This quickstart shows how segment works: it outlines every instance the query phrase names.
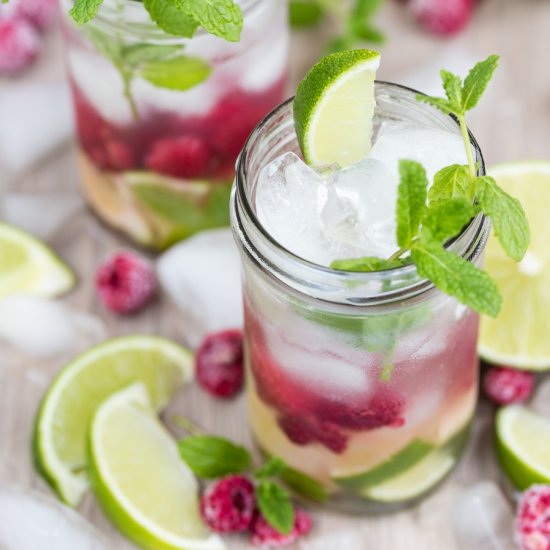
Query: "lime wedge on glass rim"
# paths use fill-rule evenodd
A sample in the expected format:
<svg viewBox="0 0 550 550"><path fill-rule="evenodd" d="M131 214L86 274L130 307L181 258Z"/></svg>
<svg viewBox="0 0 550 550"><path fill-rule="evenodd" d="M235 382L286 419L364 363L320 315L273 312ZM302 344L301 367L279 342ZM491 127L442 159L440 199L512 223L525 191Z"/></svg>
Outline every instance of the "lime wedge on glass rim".
<svg viewBox="0 0 550 550"><path fill-rule="evenodd" d="M375 106L374 81L380 62L380 54L370 50L351 50L330 55L324 58L312 68L298 86L293 108L296 133L302 152L307 163L314 166L330 165L335 163L342 167L351 165L367 157L372 147L372 131Z"/></svg>
<svg viewBox="0 0 550 550"><path fill-rule="evenodd" d="M180 457L176 443L159 421L152 407L146 387L141 383L136 383L110 396L97 410L93 417L90 427L88 452L92 487L105 513L122 533L143 548L154 550L222 550L226 547L220 537L209 532L200 519L198 501L198 484L191 470Z"/></svg>
<svg viewBox="0 0 550 550"><path fill-rule="evenodd" d="M4 223L0 223L0 299L12 293L29 293L47 297L57 296L70 290L75 285L75 276L69 267L49 248L39 240L30 234L18 228Z"/></svg>
<svg viewBox="0 0 550 550"><path fill-rule="evenodd" d="M33 442L34 457L37 468L63 501L75 507L89 487L86 471L86 439L90 421L98 405L111 394L133 382L140 381L147 386L154 406L158 411L165 407L178 388L193 377L193 356L191 352L166 339L154 336L135 335L112 339L88 350L62 369L51 384L42 401L35 422Z"/></svg>

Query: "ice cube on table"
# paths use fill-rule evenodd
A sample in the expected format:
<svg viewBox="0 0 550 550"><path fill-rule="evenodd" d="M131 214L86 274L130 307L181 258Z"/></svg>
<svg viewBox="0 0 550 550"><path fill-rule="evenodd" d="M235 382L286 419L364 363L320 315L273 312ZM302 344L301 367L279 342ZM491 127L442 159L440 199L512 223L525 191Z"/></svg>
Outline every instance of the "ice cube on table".
<svg viewBox="0 0 550 550"><path fill-rule="evenodd" d="M83 349L102 340L106 337L105 327L99 319L89 314L78 311L58 302L37 296L24 294L13 294L0 301L0 338L24 352L37 357L51 357L64 353Z"/></svg>
<svg viewBox="0 0 550 550"><path fill-rule="evenodd" d="M514 517L510 506L499 487L495 483L488 481L484 481L466 489L454 504L451 511L451 518L454 534L461 550L512 550L516 548L514 541Z"/></svg>
<svg viewBox="0 0 550 550"><path fill-rule="evenodd" d="M53 498L36 491L5 486L0 488L0 549L6 550L114 550L114 548L98 530L83 517L68 507L63 505Z"/></svg>
<svg viewBox="0 0 550 550"><path fill-rule="evenodd" d="M240 264L240 257L230 229L217 229L203 232L171 248L159 258L156 269L161 287L175 303L190 323L189 331L186 335L189 345L197 345L205 334L222 329L241 327L243 323Z"/></svg>
<svg viewBox="0 0 550 550"><path fill-rule="evenodd" d="M534 395L529 404L529 407L535 412L546 417L550 418L550 376L546 375L544 379L540 382L535 391Z"/></svg>

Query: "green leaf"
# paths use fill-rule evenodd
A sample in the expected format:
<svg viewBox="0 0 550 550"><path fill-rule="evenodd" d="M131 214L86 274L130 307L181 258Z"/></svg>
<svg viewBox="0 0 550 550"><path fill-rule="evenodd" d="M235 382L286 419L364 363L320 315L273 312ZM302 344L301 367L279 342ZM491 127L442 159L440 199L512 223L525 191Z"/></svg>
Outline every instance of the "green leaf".
<svg viewBox="0 0 550 550"><path fill-rule="evenodd" d="M335 53L348 50L353 49L356 42L356 40L354 36L350 34L346 34L330 41L326 49L327 54Z"/></svg>
<svg viewBox="0 0 550 550"><path fill-rule="evenodd" d="M457 198L468 198L470 193L470 185L472 180L469 170L469 166L454 164L444 168L435 174L433 184L428 193L429 205L434 206L438 203Z"/></svg>
<svg viewBox="0 0 550 550"><path fill-rule="evenodd" d="M355 272L373 272L386 270L403 266L406 262L403 260L394 260L375 257L364 257L362 258L336 260L331 263L330 267L335 270Z"/></svg>
<svg viewBox="0 0 550 550"><path fill-rule="evenodd" d="M232 42L239 42L243 24L243 15L240 6L232 0L180 0L181 4L185 12L197 20L204 29L210 33Z"/></svg>
<svg viewBox="0 0 550 550"><path fill-rule="evenodd" d="M383 4L385 0L356 0L355 5L352 10L351 15L352 19L357 19L363 21L363 22L372 18L379 10Z"/></svg>
<svg viewBox="0 0 550 550"><path fill-rule="evenodd" d="M322 6L315 0L290 0L289 5L289 20L292 27L296 28L300 28L313 26L319 23L323 17L325 12Z"/></svg>
<svg viewBox="0 0 550 550"><path fill-rule="evenodd" d="M288 467L281 473L281 479L293 490L297 493L307 498L316 502L324 502L329 499L329 494L326 488L319 482L301 471Z"/></svg>
<svg viewBox="0 0 550 550"><path fill-rule="evenodd" d="M484 176L475 179L475 193L482 211L491 218L495 234L505 252L513 259L517 261L522 259L527 249L530 239L530 231L528 221L522 205L517 199L512 197L499 187L492 177Z"/></svg>
<svg viewBox="0 0 550 550"><path fill-rule="evenodd" d="M462 81L459 77L445 70L441 70L440 72L443 84L449 103L449 105L456 114L461 113L462 109Z"/></svg>
<svg viewBox="0 0 550 550"><path fill-rule="evenodd" d="M135 67L144 63L164 60L170 57L174 56L182 51L182 46L178 45L169 45L155 44L140 43L122 47L121 56L128 65Z"/></svg>
<svg viewBox="0 0 550 550"><path fill-rule="evenodd" d="M140 71L142 77L156 86L168 89L182 91L187 90L205 81L209 76L212 70L210 66L203 59L192 57L180 56L168 60L144 63Z"/></svg>
<svg viewBox="0 0 550 550"><path fill-rule="evenodd" d="M93 45L99 52L112 61L119 69L123 62L122 49L120 42L107 34L99 30L93 26L86 26L84 30L85 34Z"/></svg>
<svg viewBox="0 0 550 550"><path fill-rule="evenodd" d="M192 38L199 25L198 21L185 11L173 0L143 0L146 9L158 27L167 33L186 38Z"/></svg>
<svg viewBox="0 0 550 550"><path fill-rule="evenodd" d="M244 471L249 467L251 460L250 454L245 448L241 447L222 437L201 435L188 437L178 442L179 452L182 458L197 476L206 479L215 479L226 475L239 473Z"/></svg>
<svg viewBox="0 0 550 550"><path fill-rule="evenodd" d="M369 23L358 22L354 21L352 24L352 30L354 35L361 40L369 42L375 44L382 44L385 40L385 34L379 29L375 27Z"/></svg>
<svg viewBox="0 0 550 550"><path fill-rule="evenodd" d="M463 228L473 217L477 212L477 208L469 201L465 198L461 197L441 202L429 208L422 222L424 228L426 228L434 239L443 243L453 237L457 236Z"/></svg>
<svg viewBox="0 0 550 550"><path fill-rule="evenodd" d="M400 181L398 189L397 208L397 243L400 248L408 248L413 240L419 233L420 223L426 208L427 191L428 183L424 168L419 163L408 160L401 160L399 163Z"/></svg>
<svg viewBox="0 0 550 550"><path fill-rule="evenodd" d="M476 106L487 87L499 62L499 56L495 55L491 55L485 60L476 64L470 71L464 82L462 94L462 107L463 111L467 111Z"/></svg>
<svg viewBox="0 0 550 550"><path fill-rule="evenodd" d="M415 242L411 249L411 255L420 275L432 281L436 287L448 294L455 297L461 302L475 310L493 317L497 316L502 305L502 298L496 284L490 276L470 262L455 254L444 249L441 243L429 240L423 235L421 239Z"/></svg>
<svg viewBox="0 0 550 550"><path fill-rule="evenodd" d="M427 103L439 109L445 114L450 114L454 112L452 106L447 99L443 98L433 97L422 94L417 94L416 97L417 101Z"/></svg>
<svg viewBox="0 0 550 550"><path fill-rule="evenodd" d="M273 482L266 480L261 480L256 491L257 503L262 514L268 523L278 532L284 534L289 534L293 528L294 520L294 509L288 492L279 485Z"/></svg>
<svg viewBox="0 0 550 550"><path fill-rule="evenodd" d="M279 476L287 467L284 461L280 458L276 457L272 457L261 467L254 472L255 477L258 479L274 476Z"/></svg>
<svg viewBox="0 0 550 550"><path fill-rule="evenodd" d="M82 25L88 22L95 17L101 4L102 4L103 0L75 0L73 6L69 12L69 13L73 19L78 25Z"/></svg>

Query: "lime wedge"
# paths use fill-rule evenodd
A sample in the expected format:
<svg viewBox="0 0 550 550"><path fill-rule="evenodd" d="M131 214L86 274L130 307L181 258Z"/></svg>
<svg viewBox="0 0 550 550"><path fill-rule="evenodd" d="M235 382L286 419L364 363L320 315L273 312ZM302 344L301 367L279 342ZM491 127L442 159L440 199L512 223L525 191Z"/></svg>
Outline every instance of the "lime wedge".
<svg viewBox="0 0 550 550"><path fill-rule="evenodd" d="M119 530L141 547L153 550L161 549L188 550L220 550L225 548L223 541L216 535L210 535L200 518L198 503L198 484L192 472L179 455L176 443L159 421L151 405L146 387L141 383L136 383L112 395L98 409L92 420L89 437L89 456L91 483L95 493L105 513Z"/></svg>
<svg viewBox="0 0 550 550"><path fill-rule="evenodd" d="M492 235L489 240L485 255L485 268L496 281L504 299L503 307L497 319L482 317L478 350L486 361L535 370L550 370L550 340L547 336L547 328L550 324L550 295L547 290L550 285L550 228L546 206L550 199L550 162L526 162L502 165L491 169L490 173L504 190L520 200L526 212L531 229L531 244L522 261L518 263L506 256Z"/></svg>
<svg viewBox="0 0 550 550"><path fill-rule="evenodd" d="M335 163L343 167L353 164L367 157L372 147L372 130L375 105L374 85L375 75L380 63L380 53L368 50L353 50L333 54L324 58L311 69L299 85L294 102L294 115L295 127L299 143L305 159L310 165L317 166L329 165Z"/></svg>
<svg viewBox="0 0 550 550"><path fill-rule="evenodd" d="M86 472L86 435L91 418L99 404L112 393L133 382L140 381L146 384L155 407L159 410L163 408L181 385L193 377L193 358L191 352L168 340L153 336L136 335L114 339L90 349L63 368L54 380L43 399L35 421L34 450L36 466L63 501L75 507L88 487Z"/></svg>
<svg viewBox="0 0 550 550"><path fill-rule="evenodd" d="M8 224L0 223L0 299L10 294L18 292L30 293L48 297L60 295L70 290L75 285L75 276L68 266L50 249L43 243L27 232Z"/></svg>
<svg viewBox="0 0 550 550"><path fill-rule="evenodd" d="M496 449L498 458L502 467L517 488L523 490L536 483L550 483L550 419L540 416L518 405L501 408L498 412L496 419Z"/></svg>

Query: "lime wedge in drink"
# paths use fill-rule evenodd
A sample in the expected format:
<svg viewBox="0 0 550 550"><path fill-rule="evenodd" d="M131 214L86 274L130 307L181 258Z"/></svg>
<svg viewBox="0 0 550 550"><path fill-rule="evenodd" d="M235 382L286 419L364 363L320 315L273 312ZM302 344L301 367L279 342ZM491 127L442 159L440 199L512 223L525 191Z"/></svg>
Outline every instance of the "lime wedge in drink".
<svg viewBox="0 0 550 550"><path fill-rule="evenodd" d="M351 165L367 157L372 147L372 130L375 105L374 85L375 75L380 63L380 53L368 50L353 50L333 54L324 58L310 70L298 87L294 103L294 118L297 137L306 162L314 166L321 166L336 163L342 167Z"/></svg>
<svg viewBox="0 0 550 550"><path fill-rule="evenodd" d="M496 419L496 449L498 458L502 467L517 488L523 490L536 483L550 483L550 419L538 415L519 405L514 405L502 408L498 411Z"/></svg>
<svg viewBox="0 0 550 550"><path fill-rule="evenodd" d="M496 319L482 317L478 350L481 356L488 361L526 369L541 370L550 370L550 340L547 336L547 328L550 324L550 295L547 290L550 284L550 228L546 206L546 197L550 198L550 163L542 162L509 163L492 169L490 173L504 190L520 200L526 212L531 230L531 243L522 261L517 263L505 254L494 237L490 237L485 255L485 269L496 281L504 299L502 310Z"/></svg>
<svg viewBox="0 0 550 550"><path fill-rule="evenodd" d="M12 293L19 292L36 294L47 297L57 296L70 290L75 285L75 276L71 270L55 253L39 240L27 232L8 224L0 223L0 299Z"/></svg>
<svg viewBox="0 0 550 550"><path fill-rule="evenodd" d="M99 404L112 393L136 381L141 381L147 386L156 410L162 409L182 384L191 379L193 374L193 356L189 351L168 340L153 336L136 335L113 339L90 349L63 368L54 380L43 399L36 418L33 444L36 466L65 503L76 506L88 487L86 469L86 435L91 418Z"/></svg>
<svg viewBox="0 0 550 550"><path fill-rule="evenodd" d="M97 410L90 425L89 442L90 477L93 489L105 513L117 528L142 548L154 550L221 550L225 548L223 541L216 535L210 534L200 519L198 503L198 484L191 470L181 459L175 442L159 421L151 405L146 387L141 383L136 383L110 396Z"/></svg>

